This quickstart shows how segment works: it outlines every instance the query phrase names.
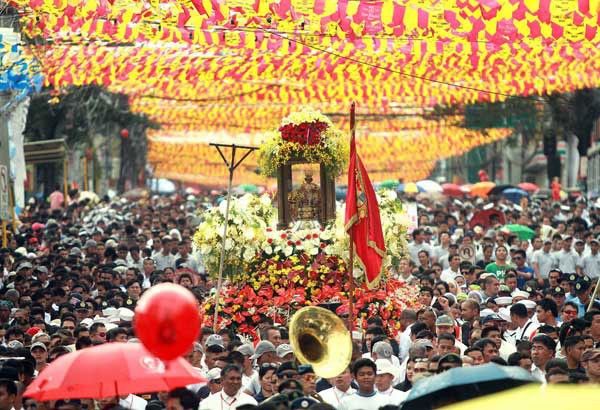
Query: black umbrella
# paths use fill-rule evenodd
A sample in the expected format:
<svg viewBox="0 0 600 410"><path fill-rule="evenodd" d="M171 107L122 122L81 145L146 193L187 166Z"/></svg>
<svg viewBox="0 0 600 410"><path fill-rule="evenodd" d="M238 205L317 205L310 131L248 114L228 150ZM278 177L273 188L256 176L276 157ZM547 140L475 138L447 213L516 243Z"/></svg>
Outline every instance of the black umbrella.
<svg viewBox="0 0 600 410"><path fill-rule="evenodd" d="M504 190L512 188L515 188L515 186L504 184L506 185L497 185L488 192L488 196L492 196L493 195L497 196L501 195Z"/></svg>
<svg viewBox="0 0 600 410"><path fill-rule="evenodd" d="M424 410L435 409L449 404L463 401L520 386L524 384L537 382L529 372L517 366L502 366L492 363L479 366L455 368L434 376L421 379L415 383L401 409L406 410Z"/></svg>

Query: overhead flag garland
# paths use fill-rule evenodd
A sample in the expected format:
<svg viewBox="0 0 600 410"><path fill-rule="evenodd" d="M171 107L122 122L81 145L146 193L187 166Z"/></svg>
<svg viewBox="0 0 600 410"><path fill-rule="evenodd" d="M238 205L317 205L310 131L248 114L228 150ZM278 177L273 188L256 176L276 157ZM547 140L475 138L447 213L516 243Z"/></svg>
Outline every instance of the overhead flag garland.
<svg viewBox="0 0 600 410"><path fill-rule="evenodd" d="M14 0L8 2L18 9L24 35L36 40L29 50L42 64L46 85L59 90L70 85L98 84L129 95L132 108L161 124L161 129L151 136L149 158L161 175L199 181L210 172L194 160L164 161L159 156L166 150L189 152L204 144L193 140L199 131L214 132L228 140L243 135L260 142L261 133L273 127L278 120L302 106L311 106L329 115L335 121L351 100L357 100L363 129L357 133L357 143L374 180L383 175L418 179L431 171L435 161L508 136L509 130L465 131L455 119L428 120L419 113L406 115L412 109L445 105L501 101L514 96L532 96L600 86L600 0L379 0L176 0L148 1L119 0ZM412 147L419 148L416 158ZM422 165L413 165L417 157Z"/></svg>

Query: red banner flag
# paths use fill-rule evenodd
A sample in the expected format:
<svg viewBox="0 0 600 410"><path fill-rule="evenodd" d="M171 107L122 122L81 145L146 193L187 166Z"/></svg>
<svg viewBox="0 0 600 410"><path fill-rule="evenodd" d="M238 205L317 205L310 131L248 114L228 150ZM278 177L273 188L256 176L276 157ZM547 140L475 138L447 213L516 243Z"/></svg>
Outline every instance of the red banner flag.
<svg viewBox="0 0 600 410"><path fill-rule="evenodd" d="M358 260L364 271L367 285L371 289L377 287L381 278L382 268L382 262L385 255L385 243L381 223L379 209L375 193L367 172L361 160L356 151L354 127L354 104L351 111L351 124L352 132L348 173L348 187L346 199L345 230L349 233Z"/></svg>

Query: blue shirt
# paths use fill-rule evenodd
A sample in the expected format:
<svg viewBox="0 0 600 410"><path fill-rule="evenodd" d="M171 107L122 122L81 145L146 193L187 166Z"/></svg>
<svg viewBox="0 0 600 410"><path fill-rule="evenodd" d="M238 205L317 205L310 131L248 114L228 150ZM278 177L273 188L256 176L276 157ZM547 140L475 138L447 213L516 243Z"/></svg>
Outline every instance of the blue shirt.
<svg viewBox="0 0 600 410"><path fill-rule="evenodd" d="M526 283L528 280L523 278L519 276L517 276L517 285L519 289L523 289L525 287ZM533 276L531 277L534 278L534 270L531 268L527 266L523 266L522 268L516 268L514 269L523 272L529 273Z"/></svg>
<svg viewBox="0 0 600 410"><path fill-rule="evenodd" d="M584 316L587 310L587 304L583 304L576 295L572 293L568 293L565 298L565 302L571 302L575 303L578 307L578 317L580 318ZM595 299L595 302L600 302L600 299Z"/></svg>

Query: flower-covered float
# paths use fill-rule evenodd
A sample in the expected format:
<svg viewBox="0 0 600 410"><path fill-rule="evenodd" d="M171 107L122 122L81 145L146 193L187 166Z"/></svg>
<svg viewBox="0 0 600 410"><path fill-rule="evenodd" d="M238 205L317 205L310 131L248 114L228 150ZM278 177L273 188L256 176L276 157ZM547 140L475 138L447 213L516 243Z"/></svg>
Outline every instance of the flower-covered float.
<svg viewBox="0 0 600 410"><path fill-rule="evenodd" d="M225 242L223 278L224 282L219 300L218 326L231 327L243 334L254 336L261 317L266 316L278 323L286 323L294 312L307 305L348 305L349 277L348 256L349 240L344 228L344 204L337 204L335 218L320 227L298 224L288 229L276 229L278 217L271 197L248 194L230 201L227 235ZM389 330L396 333L400 328L399 317L402 310L417 305L416 290L393 278L389 269L406 253L407 216L394 191L382 191L378 195L381 217L387 252L384 264L383 278L378 288L369 290L359 269L351 270L355 280L354 304L359 328L367 325L361 322L371 315L381 316ZM298 155L299 150L304 157L320 157L317 161L327 166L333 175L339 175L346 163L348 149L339 130L335 129L329 120L319 113L310 112L292 115L284 120L278 132L269 135L266 146L261 147L260 159L263 172L272 173L290 156ZM226 204L224 200L220 205L204 212L201 223L194 236L194 244L203 259L207 272L214 278L218 277ZM206 325L211 327L215 308L215 297L211 296L202 307ZM316 129L319 137L312 135Z"/></svg>

